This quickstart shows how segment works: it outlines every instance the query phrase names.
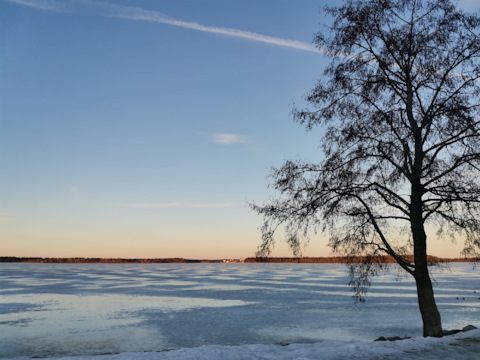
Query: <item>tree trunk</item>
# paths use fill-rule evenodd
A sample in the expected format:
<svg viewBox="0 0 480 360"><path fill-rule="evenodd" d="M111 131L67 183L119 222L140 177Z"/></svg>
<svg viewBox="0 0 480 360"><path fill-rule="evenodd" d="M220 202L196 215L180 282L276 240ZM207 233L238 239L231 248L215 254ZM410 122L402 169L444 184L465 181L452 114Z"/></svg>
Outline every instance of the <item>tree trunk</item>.
<svg viewBox="0 0 480 360"><path fill-rule="evenodd" d="M416 263L416 275L415 277L416 281L418 302L423 322L423 336L425 337L429 336L434 337L442 337L443 333L440 314L436 305L432 285L429 274L428 269L429 268L419 269Z"/></svg>
<svg viewBox="0 0 480 360"><path fill-rule="evenodd" d="M421 205L421 198L420 191L414 188L412 192L411 213L411 227L414 245L415 278L416 282L418 302L423 322L423 336L442 337L443 333L440 314L436 305L433 288L428 269L426 240L426 236Z"/></svg>

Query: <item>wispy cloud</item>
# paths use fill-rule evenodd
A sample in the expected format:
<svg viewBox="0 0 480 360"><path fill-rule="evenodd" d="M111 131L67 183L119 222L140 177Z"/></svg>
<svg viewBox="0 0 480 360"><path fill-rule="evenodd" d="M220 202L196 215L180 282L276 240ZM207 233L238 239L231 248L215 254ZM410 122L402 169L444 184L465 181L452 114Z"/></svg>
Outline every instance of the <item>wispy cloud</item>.
<svg viewBox="0 0 480 360"><path fill-rule="evenodd" d="M205 32L246 39L284 47L288 47L311 52L321 52L316 47L309 43L265 35L238 29L208 26L193 22L185 21L171 18L160 12L147 10L136 7L122 6L108 4L111 6L105 7L109 10L103 14L106 16L133 20L155 22Z"/></svg>
<svg viewBox="0 0 480 360"><path fill-rule="evenodd" d="M215 134L211 135L212 142L218 144L226 145L238 143L245 143L248 141L248 137L242 135L226 133L222 133L218 134Z"/></svg>
<svg viewBox="0 0 480 360"><path fill-rule="evenodd" d="M141 21L154 22L204 32L227 36L247 39L253 41L311 52L320 53L321 51L312 44L300 41L275 37L233 28L216 27L203 25L195 22L181 20L172 18L160 12L145 9L137 7L118 5L100 1L82 0L65 2L49 0L5 0L10 2L43 10L52 11L65 12L73 9L77 6L87 6L97 8L102 16Z"/></svg>
<svg viewBox="0 0 480 360"><path fill-rule="evenodd" d="M242 203L237 203L233 202L229 203L190 203L172 202L170 203L141 203L126 205L128 207L136 209L148 209L171 208L220 208L235 207L245 205Z"/></svg>
<svg viewBox="0 0 480 360"><path fill-rule="evenodd" d="M44 0L6 0L6 1L17 4L25 6L31 7L42 10L58 12L70 12L68 4L56 1Z"/></svg>
<svg viewBox="0 0 480 360"><path fill-rule="evenodd" d="M8 223L14 219L14 213L12 212L0 212L0 224L3 224Z"/></svg>
<svg viewBox="0 0 480 360"><path fill-rule="evenodd" d="M136 203L138 204L133 204L127 205L127 207L139 209L147 209L164 208L175 207L179 207L182 205L179 203Z"/></svg>
<svg viewBox="0 0 480 360"><path fill-rule="evenodd" d="M78 198L80 197L80 191L78 187L74 185L73 184L70 188L70 192L73 197Z"/></svg>
<svg viewBox="0 0 480 360"><path fill-rule="evenodd" d="M195 208L219 208L236 207L246 205L243 203L203 203L198 204L191 204L186 207Z"/></svg>

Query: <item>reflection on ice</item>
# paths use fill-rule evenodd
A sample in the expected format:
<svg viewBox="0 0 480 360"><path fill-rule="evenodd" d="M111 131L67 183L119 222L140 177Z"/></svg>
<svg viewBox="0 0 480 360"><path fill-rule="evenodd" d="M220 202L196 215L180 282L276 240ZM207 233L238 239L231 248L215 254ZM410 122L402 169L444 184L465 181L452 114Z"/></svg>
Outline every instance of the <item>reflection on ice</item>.
<svg viewBox="0 0 480 360"><path fill-rule="evenodd" d="M159 351L209 345L278 344L326 342L330 340L355 341L369 341L380 336L421 336L421 321L417 306L414 283L409 279L399 282L395 271L376 278L366 304L354 304L348 286L348 273L343 265L324 264L81 264L0 264L0 357L35 356L90 355L109 353ZM460 328L469 323L479 327L480 309L480 272L472 271L469 264L454 264L450 271L434 273L437 283L435 290L445 329Z"/></svg>

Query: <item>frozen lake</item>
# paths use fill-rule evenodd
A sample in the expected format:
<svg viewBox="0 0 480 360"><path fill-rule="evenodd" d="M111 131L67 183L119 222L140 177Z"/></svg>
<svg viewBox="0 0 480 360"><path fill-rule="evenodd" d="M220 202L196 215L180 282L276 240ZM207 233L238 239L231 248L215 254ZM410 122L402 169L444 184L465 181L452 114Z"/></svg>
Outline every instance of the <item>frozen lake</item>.
<svg viewBox="0 0 480 360"><path fill-rule="evenodd" d="M83 358L108 354L105 359L284 359L337 359L386 358L435 359L450 352L449 358L480 359L480 330L441 339L423 339L414 283L408 278L400 278L395 270L376 278L365 303L355 304L347 284L349 280L347 269L341 264L46 264L0 263L0 358L79 356ZM445 329L462 328L469 323L480 328L480 269L474 270L470 264L452 264L450 270L435 273L435 293ZM410 336L416 339L392 343L372 342L377 336Z"/></svg>

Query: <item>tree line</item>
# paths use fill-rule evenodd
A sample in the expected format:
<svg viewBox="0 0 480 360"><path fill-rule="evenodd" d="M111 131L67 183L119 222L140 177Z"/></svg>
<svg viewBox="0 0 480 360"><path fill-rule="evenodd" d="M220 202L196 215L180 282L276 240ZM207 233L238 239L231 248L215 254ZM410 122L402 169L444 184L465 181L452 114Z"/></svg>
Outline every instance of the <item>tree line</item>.
<svg viewBox="0 0 480 360"><path fill-rule="evenodd" d="M29 263L222 263L223 259L208 260L176 258L164 258L144 259L132 258L128 259L120 258L86 258L80 257L58 258L28 257L19 257L5 256L0 258L0 262ZM339 263L347 264L353 262L362 263L366 260L360 256L355 257L249 257L243 260L244 263L324 263L328 264ZM468 262L475 262L474 258L441 258L433 256L428 256L428 263ZM397 261L391 256L379 256L376 262L382 262L386 264L392 264ZM410 260L413 260L413 255L410 255Z"/></svg>

